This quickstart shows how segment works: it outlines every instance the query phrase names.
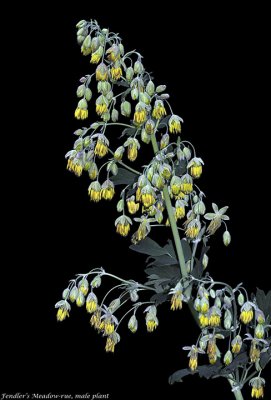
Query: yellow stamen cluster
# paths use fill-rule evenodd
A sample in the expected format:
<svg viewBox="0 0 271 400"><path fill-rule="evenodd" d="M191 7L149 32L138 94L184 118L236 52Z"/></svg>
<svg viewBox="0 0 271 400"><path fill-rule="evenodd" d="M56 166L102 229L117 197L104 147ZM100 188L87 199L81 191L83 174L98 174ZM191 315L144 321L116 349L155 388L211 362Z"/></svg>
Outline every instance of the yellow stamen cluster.
<svg viewBox="0 0 271 400"><path fill-rule="evenodd" d="M70 171L74 172L75 175L79 177L82 175L83 168L81 164L77 163L74 163L73 160L69 159L68 160L67 165L67 169Z"/></svg>
<svg viewBox="0 0 271 400"><path fill-rule="evenodd" d="M135 161L137 157L138 153L138 149L136 144L134 143L130 143L128 146L127 152L127 156L130 161Z"/></svg>
<svg viewBox="0 0 271 400"><path fill-rule="evenodd" d="M99 330L103 329L104 325L104 323L105 322L101 321L101 314L99 310L96 310L91 317L90 321L91 327L92 325L95 329Z"/></svg>
<svg viewBox="0 0 271 400"><path fill-rule="evenodd" d="M158 326L157 321L156 321L153 319L148 319L146 322L147 331L149 332L153 332L157 327Z"/></svg>
<svg viewBox="0 0 271 400"><path fill-rule="evenodd" d="M118 233L122 236L127 236L130 230L130 224L126 223L128 224L122 224L118 223L116 229L117 233Z"/></svg>
<svg viewBox="0 0 271 400"><path fill-rule="evenodd" d="M208 320L209 326L214 327L215 327L219 326L221 321L221 317L217 314L212 314L209 318L209 322Z"/></svg>
<svg viewBox="0 0 271 400"><path fill-rule="evenodd" d="M107 337L105 349L106 352L110 352L114 353L115 348L115 344L114 340L110 337Z"/></svg>
<svg viewBox="0 0 271 400"><path fill-rule="evenodd" d="M135 124L139 125L143 124L146 120L147 118L147 114L145 108L141 108L136 111L135 110L134 117L133 119Z"/></svg>
<svg viewBox="0 0 271 400"><path fill-rule="evenodd" d="M188 226L188 227L185 232L186 236L191 239L195 239L198 236L200 229L198 226Z"/></svg>
<svg viewBox="0 0 271 400"><path fill-rule="evenodd" d="M102 140L98 140L95 146L94 153L96 155L100 158L104 157L108 152L108 147Z"/></svg>
<svg viewBox="0 0 271 400"><path fill-rule="evenodd" d="M209 319L207 315L202 313L200 313L199 316L199 320L201 328L204 328L208 326L209 324Z"/></svg>
<svg viewBox="0 0 271 400"><path fill-rule="evenodd" d="M182 293L183 292L179 291L175 293L174 293L171 298L171 310L175 311L175 310L179 309L180 311L182 308Z"/></svg>
<svg viewBox="0 0 271 400"><path fill-rule="evenodd" d="M245 310L243 310L240 315L240 320L245 324L247 324L251 322L253 318L253 316L254 314L252 309L251 309L247 311Z"/></svg>
<svg viewBox="0 0 271 400"><path fill-rule="evenodd" d="M189 368L193 371L195 371L197 369L198 363L198 358L197 353L193 352L190 357L189 360Z"/></svg>
<svg viewBox="0 0 271 400"><path fill-rule="evenodd" d="M152 206L155 202L155 198L153 194L151 193L142 193L141 200L144 206L144 207L148 208Z"/></svg>
<svg viewBox="0 0 271 400"><path fill-rule="evenodd" d="M176 207L175 210L175 217L178 221L178 219L182 219L185 215L185 208L183 207Z"/></svg>
<svg viewBox="0 0 271 400"><path fill-rule="evenodd" d="M114 332L115 328L115 327L111 320L110 319L106 319L104 322L104 331L105 335L110 335Z"/></svg>
<svg viewBox="0 0 271 400"><path fill-rule="evenodd" d="M102 194L101 193L101 187L98 181L95 181L90 184L88 191L89 197L90 195L90 200L95 202L99 202L101 199Z"/></svg>
<svg viewBox="0 0 271 400"><path fill-rule="evenodd" d="M152 114L152 116L156 119L161 119L165 114L166 116L166 110L162 102L160 103L155 104Z"/></svg>
<svg viewBox="0 0 271 400"><path fill-rule="evenodd" d="M183 192L185 194L190 194L193 190L193 184L189 182L182 182L180 186L179 191Z"/></svg>
<svg viewBox="0 0 271 400"><path fill-rule="evenodd" d="M113 183L111 181L107 180L103 185L101 191L102 198L106 200L112 200L113 196L114 198L115 191Z"/></svg>
<svg viewBox="0 0 271 400"><path fill-rule="evenodd" d="M217 360L217 350L216 341L214 339L210 339L208 343L207 352L210 364L215 364Z"/></svg>
<svg viewBox="0 0 271 400"><path fill-rule="evenodd" d="M99 65L96 70L96 80L99 81L104 81L108 80L108 70L105 64L104 65L103 63Z"/></svg>
<svg viewBox="0 0 271 400"><path fill-rule="evenodd" d="M250 348L250 354L249 352L250 357L250 361L253 363L254 363L259 359L260 355L260 349L258 348L257 343L253 340L252 340Z"/></svg>
<svg viewBox="0 0 271 400"><path fill-rule="evenodd" d="M58 307L57 316L57 321L60 321L61 322L67 318L65 317L69 317L69 313L67 309L62 307L60 307L59 309Z"/></svg>
<svg viewBox="0 0 271 400"><path fill-rule="evenodd" d="M112 67L110 71L112 79L117 80L119 80L121 78L122 74L122 69L119 65L118 67Z"/></svg>
<svg viewBox="0 0 271 400"><path fill-rule="evenodd" d="M86 119L88 116L88 110L86 109L84 109L77 107L74 114L75 118L79 120L81 119L82 120Z"/></svg>
<svg viewBox="0 0 271 400"><path fill-rule="evenodd" d="M169 129L170 133L180 133L181 131L181 124L179 120L177 119L170 119L169 122Z"/></svg>
<svg viewBox="0 0 271 400"><path fill-rule="evenodd" d="M86 302L86 309L88 313L92 313L96 311L97 309L97 302L94 300L90 300Z"/></svg>
<svg viewBox="0 0 271 400"><path fill-rule="evenodd" d="M251 396L253 398L260 399L258 398L263 398L264 396L264 391L263 386L259 386L261 387L252 387Z"/></svg>
<svg viewBox="0 0 271 400"><path fill-rule="evenodd" d="M191 166L190 171L190 175L194 178L199 178L201 176L202 172L202 165L198 165L194 164L195 165Z"/></svg>
<svg viewBox="0 0 271 400"><path fill-rule="evenodd" d="M102 104L96 104L96 113L99 115L101 115L107 112L108 109L106 104L104 103L100 103Z"/></svg>
<svg viewBox="0 0 271 400"><path fill-rule="evenodd" d="M139 210L140 204L135 202L133 199L129 199L128 201L127 199L127 204L128 210L130 214L134 214Z"/></svg>

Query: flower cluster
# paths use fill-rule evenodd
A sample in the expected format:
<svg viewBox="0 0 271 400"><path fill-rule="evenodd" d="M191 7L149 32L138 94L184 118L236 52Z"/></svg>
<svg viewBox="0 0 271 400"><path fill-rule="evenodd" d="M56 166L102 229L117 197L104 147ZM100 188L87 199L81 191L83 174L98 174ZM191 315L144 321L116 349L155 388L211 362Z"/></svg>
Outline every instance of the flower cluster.
<svg viewBox="0 0 271 400"><path fill-rule="evenodd" d="M77 39L83 55L89 57L90 63L95 66L93 72L81 78L76 94L79 100L74 114L77 120L86 120L94 114L95 118L88 127L79 128L74 133L76 137L73 147L67 154L67 169L79 177L85 171L91 180L88 191L90 201L113 200L117 185L123 185L117 207L118 216L115 221L116 232L125 238L131 233L132 247L136 252L143 242L144 252L152 257L152 272L145 284L124 280L101 269L93 269L87 274L77 276L62 293L62 300L56 303L58 321L62 321L69 317L72 303L85 308L90 317L90 325L106 338L105 350L112 353L120 339L118 331L121 322L127 317L129 330L134 334L138 329L137 311L143 305L147 305L144 312L147 332L153 332L158 326L157 305L167 301L172 311L181 310L187 302L201 328L196 345L183 347L188 350L189 368L193 374L205 366L198 362L198 355L202 354L213 371L213 377L224 376L230 381L233 391L240 391L248 381L252 387L251 396L257 398L263 397L265 381L261 376L262 370L270 359L270 346L271 292L263 299L262 293L250 298L241 283L235 289L223 282L215 282L208 273L203 273L208 264L207 241L220 227L224 227L223 242L226 247L231 243L231 236L226 223L228 206L220 208L212 202L213 212L206 212L205 195L199 188L197 183L203 172L204 161L197 155L193 145L180 137L183 122L182 118L173 112L165 85L156 85L151 75L144 67L141 54L136 51L125 51L121 38L107 29L101 29L96 21L81 20L77 25ZM153 227L171 227L175 248L168 243L163 249L156 243L151 245L148 235ZM154 155L144 165L134 169L142 144L151 145ZM119 282L102 297L97 293L104 276L116 278ZM112 134L114 128L119 130L121 143L116 146L116 140ZM105 305L114 290L122 292ZM139 301L140 291L153 295ZM148 254L146 242L153 248ZM119 319L120 309L125 311ZM177 265L181 268L177 271L173 268ZM134 222L138 226L133 230ZM187 249L184 255L183 246ZM128 304L132 305L126 310Z"/></svg>

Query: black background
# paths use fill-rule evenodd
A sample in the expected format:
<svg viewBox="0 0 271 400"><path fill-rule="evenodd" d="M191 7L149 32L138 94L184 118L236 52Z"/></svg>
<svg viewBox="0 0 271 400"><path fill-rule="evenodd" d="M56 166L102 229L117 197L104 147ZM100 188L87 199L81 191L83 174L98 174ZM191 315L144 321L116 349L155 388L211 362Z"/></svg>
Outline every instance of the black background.
<svg viewBox="0 0 271 400"><path fill-rule="evenodd" d="M270 92L268 83L270 67L267 58L267 26L265 20L265 10L246 8L238 10L233 7L199 7L194 3L192 10L163 6L154 13L140 5L111 5L110 9L104 4L78 4L78 11L57 13L42 7L33 18L24 22L18 49L24 53L14 62L21 86L20 110L24 110L18 122L23 129L19 129L17 153L19 157L10 164L16 169L11 185L17 191L8 202L12 205L11 218L5 232L10 244L6 266L4 321L3 392L109 393L112 400L133 398L152 399L175 399L205 395L210 399L231 397L228 383L223 380L206 381L195 376L187 378L184 383L169 386L166 379L175 370L186 366L186 354L180 349L195 342L198 332L188 311L171 313L164 304L159 311L160 328L153 334L146 334L143 324L134 336L123 327L120 332L122 339L114 355L104 353L104 341L91 329L86 312L74 308L70 318L62 323L56 323L54 306L66 284L75 274L102 265L107 271L121 275L125 278L144 279L144 258L128 251L129 240L118 237L114 230L115 203L90 205L87 194L88 178L77 178L66 170L65 154L72 146L74 138L72 132L81 125L73 117L76 100L75 91L80 77L93 70L87 58L81 56L76 40L75 23L81 19L97 19L101 26L121 34L126 49L136 49L143 54L146 69L153 71L157 84L167 84L174 109L185 121L182 137L192 141L205 164L200 186L206 193L208 201L230 206L232 244L227 249L223 246L220 232L212 242L209 270L215 279L228 281L232 286L242 281L250 292L257 286L267 291L270 287L269 268L270 197L268 193L270 162L267 141L270 111L266 99ZM270 367L264 376L270 380ZM270 384L265 397L271 394Z"/></svg>

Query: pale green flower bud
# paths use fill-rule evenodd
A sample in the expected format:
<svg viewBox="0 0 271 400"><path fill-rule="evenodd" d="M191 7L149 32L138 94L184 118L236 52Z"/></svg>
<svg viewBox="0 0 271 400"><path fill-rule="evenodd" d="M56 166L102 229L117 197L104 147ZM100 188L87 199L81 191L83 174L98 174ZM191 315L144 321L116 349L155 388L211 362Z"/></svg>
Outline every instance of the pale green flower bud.
<svg viewBox="0 0 271 400"><path fill-rule="evenodd" d="M143 92L144 93L140 92L139 96L139 100L147 105L151 104L150 103L150 97L147 93Z"/></svg>
<svg viewBox="0 0 271 400"><path fill-rule="evenodd" d="M100 275L96 275L93 279L90 284L92 288L96 288L100 287L101 283L101 277Z"/></svg>
<svg viewBox="0 0 271 400"><path fill-rule="evenodd" d="M178 148L177 150L177 154L176 154L179 161L181 161L185 159L185 155L181 148Z"/></svg>
<svg viewBox="0 0 271 400"><path fill-rule="evenodd" d="M119 113L118 112L114 107L111 114L111 118L113 122L119 121L118 120Z"/></svg>
<svg viewBox="0 0 271 400"><path fill-rule="evenodd" d="M118 212L122 212L124 208L124 200L122 199L120 199L117 204L117 210Z"/></svg>
<svg viewBox="0 0 271 400"><path fill-rule="evenodd" d="M124 53L124 47L122 43L120 43L119 46L120 53L123 57Z"/></svg>
<svg viewBox="0 0 271 400"><path fill-rule="evenodd" d="M63 291L62 296L62 298L65 300L67 300L69 296L70 292L71 291L67 288Z"/></svg>
<svg viewBox="0 0 271 400"><path fill-rule="evenodd" d="M85 36L79 35L77 37L77 42L79 45L82 44L85 38Z"/></svg>
<svg viewBox="0 0 271 400"><path fill-rule="evenodd" d="M154 174L154 167L152 166L148 169L147 173L147 177L150 182L151 182Z"/></svg>
<svg viewBox="0 0 271 400"><path fill-rule="evenodd" d="M144 70L143 64L142 64L140 60L137 60L134 65L134 72L137 74L141 74Z"/></svg>
<svg viewBox="0 0 271 400"><path fill-rule="evenodd" d="M83 25L77 32L77 36L83 36L85 39L86 34L87 36L88 31Z"/></svg>
<svg viewBox="0 0 271 400"><path fill-rule="evenodd" d="M255 329L255 337L259 339L263 339L265 334L264 326L261 324L257 324L256 328Z"/></svg>
<svg viewBox="0 0 271 400"><path fill-rule="evenodd" d="M223 242L225 246L228 246L230 244L231 240L231 236L229 232L229 231L226 230L223 234Z"/></svg>
<svg viewBox="0 0 271 400"><path fill-rule="evenodd" d="M87 106L87 101L85 99L81 99L78 103L78 108L83 109L87 109L88 105Z"/></svg>
<svg viewBox="0 0 271 400"><path fill-rule="evenodd" d="M85 20L81 20L76 24L76 28L79 29L85 26L87 22Z"/></svg>
<svg viewBox="0 0 271 400"><path fill-rule="evenodd" d="M141 138L142 142L147 143L145 144L149 144L151 140L150 134L149 136L144 128L143 130L142 128L141 133Z"/></svg>
<svg viewBox="0 0 271 400"><path fill-rule="evenodd" d="M83 97L85 93L86 88L84 84L83 84L79 86L78 87L76 93L77 97Z"/></svg>
<svg viewBox="0 0 271 400"><path fill-rule="evenodd" d="M92 97L92 93L91 89L87 88L86 87L85 93L85 97L87 101L90 101Z"/></svg>
<svg viewBox="0 0 271 400"><path fill-rule="evenodd" d="M216 295L215 291L212 289L210 291L210 297L214 299Z"/></svg>
<svg viewBox="0 0 271 400"><path fill-rule="evenodd" d="M227 309L225 312L224 317L224 328L226 329L230 329L232 325L232 315L231 311Z"/></svg>
<svg viewBox="0 0 271 400"><path fill-rule="evenodd" d="M203 269L206 269L208 265L209 260L209 256L208 258L207 254L204 254L202 262L203 266Z"/></svg>
<svg viewBox="0 0 271 400"><path fill-rule="evenodd" d="M193 202L196 204L197 202L198 204L199 198L196 194L193 198Z"/></svg>
<svg viewBox="0 0 271 400"><path fill-rule="evenodd" d="M154 185L157 189L162 190L165 184L165 182L164 178L159 175L160 174L155 173L153 176L152 181L152 185Z"/></svg>
<svg viewBox="0 0 271 400"><path fill-rule="evenodd" d="M90 127L92 129L96 129L101 125L99 123L95 122L96 123L92 123Z"/></svg>
<svg viewBox="0 0 271 400"><path fill-rule="evenodd" d="M108 122L110 119L110 114L111 113L107 112L105 113L100 117L102 118L104 122Z"/></svg>
<svg viewBox="0 0 271 400"><path fill-rule="evenodd" d="M120 300L120 298L115 298L117 299L112 300L108 307L108 309L112 312L110 313L114 313L117 310L121 303Z"/></svg>
<svg viewBox="0 0 271 400"><path fill-rule="evenodd" d="M77 136L80 136L85 132L81 129L77 129L73 134Z"/></svg>
<svg viewBox="0 0 271 400"><path fill-rule="evenodd" d="M188 147L184 147L183 150L184 155L187 160L189 160L191 157L191 152L189 148Z"/></svg>
<svg viewBox="0 0 271 400"><path fill-rule="evenodd" d="M70 296L70 301L72 302L76 301L79 291L77 287L75 286L71 289L70 293L69 298Z"/></svg>
<svg viewBox="0 0 271 400"><path fill-rule="evenodd" d="M214 304L217 308L221 308L221 299L218 297L216 297L215 300L215 304Z"/></svg>
<svg viewBox="0 0 271 400"><path fill-rule="evenodd" d="M112 91L111 89L106 95L106 99L110 102L114 96L113 92Z"/></svg>
<svg viewBox="0 0 271 400"><path fill-rule="evenodd" d="M87 35L84 40L82 44L84 48L85 47L87 49L91 47L91 36L89 35Z"/></svg>
<svg viewBox="0 0 271 400"><path fill-rule="evenodd" d="M138 322L134 314L129 320L128 325L129 330L133 333L135 333L137 331L138 327Z"/></svg>
<svg viewBox="0 0 271 400"><path fill-rule="evenodd" d="M242 306L244 303L244 295L241 293L239 293L237 300L239 305Z"/></svg>
<svg viewBox="0 0 271 400"><path fill-rule="evenodd" d="M85 302L85 298L83 293L79 290L78 295L76 299L76 304L78 307L82 307L83 306Z"/></svg>
<svg viewBox="0 0 271 400"><path fill-rule="evenodd" d="M131 113L131 106L130 102L126 101L125 101L121 103L121 114L124 116L129 117Z"/></svg>
<svg viewBox="0 0 271 400"><path fill-rule="evenodd" d="M78 283L78 285L79 291L83 293L85 295L87 294L89 287L88 280L84 278Z"/></svg>
<svg viewBox="0 0 271 400"><path fill-rule="evenodd" d="M153 96L153 95L155 92L155 86L153 82L151 81L153 80L150 80L147 85L146 88L146 92L147 92L149 96Z"/></svg>
<svg viewBox="0 0 271 400"><path fill-rule="evenodd" d="M139 298L137 290L133 289L135 290L131 290L130 293L130 298L132 302L134 302L138 301Z"/></svg>
<svg viewBox="0 0 271 400"><path fill-rule="evenodd" d="M137 88L133 88L131 91L131 96L133 100L137 100L138 99L139 93Z"/></svg>
<svg viewBox="0 0 271 400"><path fill-rule="evenodd" d="M122 158L123 154L125 150L124 146L119 146L115 151L114 156L115 160L120 161Z"/></svg>
<svg viewBox="0 0 271 400"><path fill-rule="evenodd" d="M203 202L204 201L200 201L193 206L193 210L196 215L204 215L206 211L206 208Z"/></svg>
<svg viewBox="0 0 271 400"><path fill-rule="evenodd" d="M91 48L94 53L99 47L101 47L102 51L103 50L101 46L100 45L100 43L98 37L94 37L91 42Z"/></svg>
<svg viewBox="0 0 271 400"><path fill-rule="evenodd" d="M165 89L166 91L166 85L159 85L156 89L156 93L160 93L164 91Z"/></svg>
<svg viewBox="0 0 271 400"><path fill-rule="evenodd" d="M201 350L205 351L207 346L207 340L202 340L202 337L199 342L199 346Z"/></svg>
<svg viewBox="0 0 271 400"><path fill-rule="evenodd" d="M186 268L188 273L192 272L191 271L191 260L188 260L186 263Z"/></svg>
<svg viewBox="0 0 271 400"><path fill-rule="evenodd" d="M84 139L83 145L85 148L89 146L91 142L91 137L90 136L86 136Z"/></svg>
<svg viewBox="0 0 271 400"><path fill-rule="evenodd" d="M164 134L161 139L160 144L160 148L161 150L165 148L169 143L169 136L168 134Z"/></svg>
<svg viewBox="0 0 271 400"><path fill-rule="evenodd" d="M126 71L126 78L129 82L133 79L134 73L134 71L132 67L128 67Z"/></svg>
<svg viewBox="0 0 271 400"><path fill-rule="evenodd" d="M197 297L194 302L194 309L199 312L201 309L201 301L199 297Z"/></svg>
<svg viewBox="0 0 271 400"><path fill-rule="evenodd" d="M99 81L97 85L97 90L98 92L103 94L104 95L105 95L111 91L111 86L109 82L107 81Z"/></svg>
<svg viewBox="0 0 271 400"><path fill-rule="evenodd" d="M225 353L224 358L223 360L225 365L227 366L232 362L233 358L232 354L230 350L229 350Z"/></svg>

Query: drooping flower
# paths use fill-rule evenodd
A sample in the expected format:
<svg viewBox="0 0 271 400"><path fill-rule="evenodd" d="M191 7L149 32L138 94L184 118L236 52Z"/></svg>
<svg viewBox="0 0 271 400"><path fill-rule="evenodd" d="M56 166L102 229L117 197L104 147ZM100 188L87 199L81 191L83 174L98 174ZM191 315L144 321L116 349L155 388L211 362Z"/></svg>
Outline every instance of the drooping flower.
<svg viewBox="0 0 271 400"><path fill-rule="evenodd" d="M198 363L198 353L205 354L204 350L201 349L194 345L190 346L185 346L184 345L183 350L189 351L188 355L189 359L189 368L192 370L190 371L194 371L197 369Z"/></svg>
<svg viewBox="0 0 271 400"><path fill-rule="evenodd" d="M111 180L108 179L102 184L101 189L101 195L103 199L108 200L112 200L113 197L115 193L114 184Z"/></svg>
<svg viewBox="0 0 271 400"><path fill-rule="evenodd" d="M193 219L187 226L185 233L187 237L187 238L191 239L195 239L198 235L200 231L201 227L201 224L199 220L195 219Z"/></svg>
<svg viewBox="0 0 271 400"><path fill-rule="evenodd" d="M147 331L149 332L153 332L157 327L159 323L158 319L157 318L157 311L155 306L150 306L145 309L146 314L146 323Z"/></svg>
<svg viewBox="0 0 271 400"><path fill-rule="evenodd" d="M93 313L97 310L98 300L96 295L92 292L90 292L86 300L86 309L88 313Z"/></svg>
<svg viewBox="0 0 271 400"><path fill-rule="evenodd" d="M182 303L184 299L183 290L183 288L180 282L178 282L176 286L170 290L169 294L172 294L171 301L171 310L175 311L175 310L179 309L180 311L182 308Z"/></svg>
<svg viewBox="0 0 271 400"><path fill-rule="evenodd" d="M126 199L126 200L129 213L133 215L134 214L139 210L140 204L136 202L135 201L135 196L132 196Z"/></svg>
<svg viewBox="0 0 271 400"><path fill-rule="evenodd" d="M231 341L232 353L237 354L240 352L242 345L242 339L240 335L238 335Z"/></svg>
<svg viewBox="0 0 271 400"><path fill-rule="evenodd" d="M146 105L142 102L138 102L136 106L133 120L136 125L141 125L146 121L147 117Z"/></svg>
<svg viewBox="0 0 271 400"><path fill-rule="evenodd" d="M161 119L165 114L166 116L166 110L164 106L164 104L162 100L156 100L154 106L153 110L152 115L155 119Z"/></svg>
<svg viewBox="0 0 271 400"><path fill-rule="evenodd" d="M116 231L122 236L127 236L130 230L130 226L132 225L132 221L128 216L124 215L122 215L115 220Z"/></svg>
<svg viewBox="0 0 271 400"><path fill-rule="evenodd" d="M96 69L96 80L99 81L107 81L108 79L108 70L107 66L103 63L100 63Z"/></svg>
<svg viewBox="0 0 271 400"><path fill-rule="evenodd" d="M201 176L202 172L202 165L204 165L204 163L202 159L197 157L195 157L188 163L187 167L190 171L190 175L194 178L198 178Z"/></svg>
<svg viewBox="0 0 271 400"><path fill-rule="evenodd" d="M241 308L240 320L245 324L247 324L251 322L253 318L254 314L253 308L254 306L254 304L248 301L244 303L244 304Z"/></svg>
<svg viewBox="0 0 271 400"><path fill-rule="evenodd" d="M79 119L83 120L87 118L88 116L88 107L87 102L84 98L79 101L76 109L74 115L76 119L81 120Z"/></svg>
<svg viewBox="0 0 271 400"><path fill-rule="evenodd" d="M108 140L104 134L98 134L97 137L98 138L94 149L94 154L98 156L100 158L104 157L108 152L109 141ZM96 135L95 136L96 138Z"/></svg>
<svg viewBox="0 0 271 400"><path fill-rule="evenodd" d="M252 386L251 397L256 399L263 398L264 396L264 391L265 381L263 378L258 376L258 377L253 378L249 381L249 385Z"/></svg>
<svg viewBox="0 0 271 400"><path fill-rule="evenodd" d="M101 186L99 182L99 181L96 180L91 183L88 189L88 191L90 198L91 201L98 202L101 200Z"/></svg>
<svg viewBox="0 0 271 400"><path fill-rule="evenodd" d="M181 131L181 123L183 123L183 119L182 118L178 116L173 114L170 118L168 123L169 127L170 134L171 133L180 133Z"/></svg>
<svg viewBox="0 0 271 400"><path fill-rule="evenodd" d="M58 309L56 318L58 319L56 320L61 322L67 318L65 317L69 317L69 312L71 308L70 304L65 300L60 300L62 301L57 302L55 306L55 308L57 308Z"/></svg>
<svg viewBox="0 0 271 400"><path fill-rule="evenodd" d="M130 161L135 161L137 157L138 153L139 148L140 150L140 145L137 139L135 138L129 138L125 141L124 146L125 147L127 147L127 156Z"/></svg>

